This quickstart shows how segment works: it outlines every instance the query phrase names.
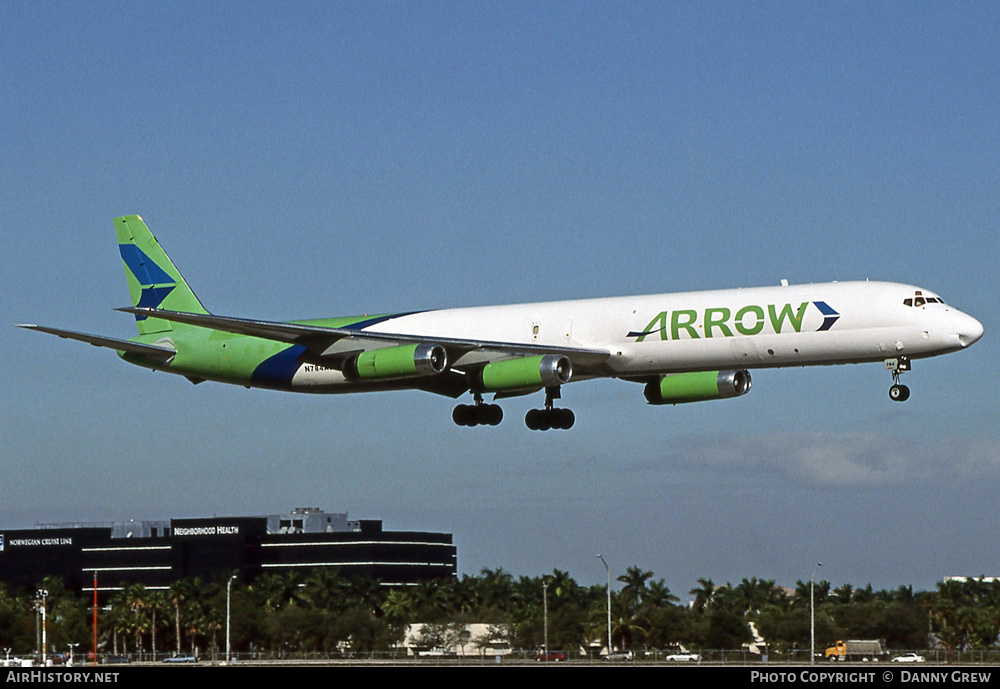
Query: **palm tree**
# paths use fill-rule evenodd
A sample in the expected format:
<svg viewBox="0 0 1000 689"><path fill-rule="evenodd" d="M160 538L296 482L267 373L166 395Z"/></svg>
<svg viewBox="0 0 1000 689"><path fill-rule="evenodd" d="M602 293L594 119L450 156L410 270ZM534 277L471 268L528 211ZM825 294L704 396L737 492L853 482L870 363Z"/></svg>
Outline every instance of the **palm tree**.
<svg viewBox="0 0 1000 689"><path fill-rule="evenodd" d="M620 648L630 649L636 641L643 640L648 636L648 627L642 615L639 603L634 592L623 590L612 594L612 601L611 634L612 642Z"/></svg>
<svg viewBox="0 0 1000 689"><path fill-rule="evenodd" d="M809 607L812 594L816 608L826 603L831 591L831 582L824 580L815 582L814 586L811 582L797 580L795 590L791 603L793 607ZM852 595L856 597L859 590L855 590Z"/></svg>
<svg viewBox="0 0 1000 689"><path fill-rule="evenodd" d="M552 574L546 576L549 586L549 590L554 602L556 608L561 603L571 601L581 603L581 588L568 572L556 569L553 569Z"/></svg>
<svg viewBox="0 0 1000 689"><path fill-rule="evenodd" d="M944 646L948 654L965 646L973 633L976 623L976 611L972 604L972 600L975 589L966 582L954 580L948 580L937 583L937 592L932 598L930 604L933 631Z"/></svg>
<svg viewBox="0 0 1000 689"><path fill-rule="evenodd" d="M679 601L678 597L673 595L663 579L661 579L648 583L647 589L643 596L642 601L643 605L648 605L655 609L663 607Z"/></svg>
<svg viewBox="0 0 1000 689"><path fill-rule="evenodd" d="M129 613L131 630L135 637L135 650L141 657L142 651L141 637L150 628L149 620L147 615L148 599L148 591L141 582L124 587L120 594L121 603Z"/></svg>
<svg viewBox="0 0 1000 689"><path fill-rule="evenodd" d="M300 590L301 576L298 572L291 571L284 575L269 573L260 576L248 587L257 600L258 604L266 610L272 612L282 609L285 605L299 601L303 595Z"/></svg>
<svg viewBox="0 0 1000 689"><path fill-rule="evenodd" d="M350 580L350 598L354 603L359 605L366 609L373 616L378 617L383 614L382 607L384 596L384 592L378 580L365 577L355 577Z"/></svg>
<svg viewBox="0 0 1000 689"><path fill-rule="evenodd" d="M514 580L512 575L501 568L493 570L484 567L480 573L479 599L481 608L490 609L502 612L507 612L513 597Z"/></svg>
<svg viewBox="0 0 1000 689"><path fill-rule="evenodd" d="M388 624L394 628L402 628L409 624L413 621L416 610L416 599L410 592L400 588L394 588L388 592L383 608Z"/></svg>
<svg viewBox="0 0 1000 689"><path fill-rule="evenodd" d="M712 600L716 587L711 579L704 578L700 578L696 581L701 585L697 588L690 589L689 593L695 597L693 605L694 609L699 613L704 612Z"/></svg>
<svg viewBox="0 0 1000 689"><path fill-rule="evenodd" d="M847 605L851 603L854 590L853 585L846 583L832 591L831 596L836 603L843 605Z"/></svg>
<svg viewBox="0 0 1000 689"><path fill-rule="evenodd" d="M617 580L625 584L622 590L631 592L635 596L637 600L641 600L646 590L646 582L654 576L653 572L641 570L638 566L634 565L627 568L626 573L618 577Z"/></svg>
<svg viewBox="0 0 1000 689"><path fill-rule="evenodd" d="M453 613L472 613L480 607L480 598L479 594L480 582L477 578L464 574L461 578L448 580L444 587L448 602L449 611Z"/></svg>
<svg viewBox="0 0 1000 689"><path fill-rule="evenodd" d="M150 613L151 649L153 656L155 662L157 650L157 642L158 616L163 613L168 609L168 601L166 595L160 591L147 591L147 609Z"/></svg>
<svg viewBox="0 0 1000 689"><path fill-rule="evenodd" d="M30 648L34 643L34 625L31 619L31 614L29 604L24 598L13 591L5 583L0 583L0 639L3 647L22 648Z"/></svg>
<svg viewBox="0 0 1000 689"><path fill-rule="evenodd" d="M713 612L721 609L741 615L745 611L743 598L728 581L725 585L716 586L711 600Z"/></svg>
<svg viewBox="0 0 1000 689"><path fill-rule="evenodd" d="M182 605L196 596L196 585L192 579L181 579L171 584L168 593L168 597L174 608L175 618L176 654L180 656L182 641L181 612Z"/></svg>
<svg viewBox="0 0 1000 689"><path fill-rule="evenodd" d="M105 615L103 625L111 629L113 654L118 655L118 635L122 635L122 651L124 655L128 654L127 638L133 632L132 617L129 609L124 603L121 596L121 590L110 600L110 610Z"/></svg>
<svg viewBox="0 0 1000 689"><path fill-rule="evenodd" d="M337 609L343 606L347 582L339 576L338 571L334 569L316 568L310 572L303 582L303 598L307 600L316 608L326 611Z"/></svg>
<svg viewBox="0 0 1000 689"><path fill-rule="evenodd" d="M744 612L758 613L762 610L770 608L782 608L786 605L787 601L784 591L775 585L774 580L759 580L755 577L749 579L744 578L735 590Z"/></svg>
<svg viewBox="0 0 1000 689"><path fill-rule="evenodd" d="M439 579L429 579L419 583L413 590L415 602L417 620L425 622L435 622L446 616L450 610L450 605L447 586L447 580Z"/></svg>

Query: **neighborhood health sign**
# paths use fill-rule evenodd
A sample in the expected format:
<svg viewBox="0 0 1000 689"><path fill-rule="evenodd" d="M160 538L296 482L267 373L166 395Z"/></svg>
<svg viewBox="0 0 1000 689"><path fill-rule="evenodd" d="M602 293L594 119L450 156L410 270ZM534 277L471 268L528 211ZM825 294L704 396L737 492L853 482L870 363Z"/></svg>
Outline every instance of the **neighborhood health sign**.
<svg viewBox="0 0 1000 689"><path fill-rule="evenodd" d="M210 536L219 535L239 535L239 526L219 525L221 526L182 527L178 526L173 529L173 536L202 536L206 535Z"/></svg>

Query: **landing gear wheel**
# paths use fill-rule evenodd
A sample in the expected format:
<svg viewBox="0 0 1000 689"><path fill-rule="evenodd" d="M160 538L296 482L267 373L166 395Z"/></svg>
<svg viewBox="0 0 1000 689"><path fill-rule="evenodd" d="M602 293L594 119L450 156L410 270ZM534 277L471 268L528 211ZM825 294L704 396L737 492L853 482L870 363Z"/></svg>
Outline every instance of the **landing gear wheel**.
<svg viewBox="0 0 1000 689"><path fill-rule="evenodd" d="M552 429L552 415L550 410L538 410L537 423L537 430L542 431L546 431Z"/></svg>
<svg viewBox="0 0 1000 689"><path fill-rule="evenodd" d="M495 426L500 424L503 418L502 408L494 404L484 404L480 402L474 405L459 405L454 408L453 413L453 421L460 426L473 427L479 425L486 425Z"/></svg>
<svg viewBox="0 0 1000 689"><path fill-rule="evenodd" d="M564 430L569 430L575 424L575 414L569 409L559 409L553 411L555 418L553 425L554 428L558 428Z"/></svg>
<svg viewBox="0 0 1000 689"><path fill-rule="evenodd" d="M503 418L502 408L494 404L484 405L485 413L485 424L492 426L496 426L500 424Z"/></svg>
<svg viewBox="0 0 1000 689"><path fill-rule="evenodd" d="M545 431L552 429L568 430L575 424L575 415L570 409L555 408L550 409L532 409L527 412L525 418L525 426L531 430Z"/></svg>
<svg viewBox="0 0 1000 689"><path fill-rule="evenodd" d="M569 409L554 407L554 401L561 398L559 386L545 388L546 397L544 409L530 409L525 416L525 426L531 430L546 431L550 429L557 429L568 430L575 424L575 414Z"/></svg>
<svg viewBox="0 0 1000 689"><path fill-rule="evenodd" d="M895 384L889 388L889 396L892 401L901 402L905 401L909 398L910 394L909 388L906 385Z"/></svg>

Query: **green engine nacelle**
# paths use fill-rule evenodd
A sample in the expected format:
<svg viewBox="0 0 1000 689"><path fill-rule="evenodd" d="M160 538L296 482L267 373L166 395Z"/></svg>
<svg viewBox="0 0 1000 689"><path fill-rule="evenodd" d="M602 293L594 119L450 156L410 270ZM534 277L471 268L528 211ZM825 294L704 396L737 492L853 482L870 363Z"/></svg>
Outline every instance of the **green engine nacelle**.
<svg viewBox="0 0 1000 689"><path fill-rule="evenodd" d="M345 377L350 380L360 379L369 380L404 377L415 377L439 374L447 367L448 360L446 350L440 345L414 344L372 350L363 352L346 360L341 369Z"/></svg>
<svg viewBox="0 0 1000 689"><path fill-rule="evenodd" d="M538 389L544 387L554 387L569 382L572 375L572 363L567 357L558 355L538 355L489 363L483 368L476 381L478 385L474 386L482 391L497 392L501 391Z"/></svg>
<svg viewBox="0 0 1000 689"><path fill-rule="evenodd" d="M751 377L747 370L728 370L684 373L668 375L657 381L651 381L645 386L644 395L648 403L653 405L674 404L735 397L746 394L751 389Z"/></svg>

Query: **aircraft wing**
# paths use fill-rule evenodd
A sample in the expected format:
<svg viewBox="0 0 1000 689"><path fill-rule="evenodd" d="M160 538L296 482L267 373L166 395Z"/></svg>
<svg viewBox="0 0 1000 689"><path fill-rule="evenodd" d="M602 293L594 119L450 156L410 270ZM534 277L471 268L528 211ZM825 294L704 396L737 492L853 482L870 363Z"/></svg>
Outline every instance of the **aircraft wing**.
<svg viewBox="0 0 1000 689"><path fill-rule="evenodd" d="M420 335L374 332L349 328L336 328L296 323L264 321L204 314L179 312L143 307L122 307L119 311L227 332L306 346L311 361L336 365L339 360L366 350L404 344L421 343L441 345L447 350L451 367L475 366L499 359L544 354L562 355L570 359L574 367L587 371L598 369L610 357L610 352L605 350Z"/></svg>
<svg viewBox="0 0 1000 689"><path fill-rule="evenodd" d="M63 338L71 339L88 343L94 346L103 347L138 355L158 361L167 361L176 354L176 350L167 346L148 344L143 344L126 340L93 335L31 324L18 324L17 327L53 334Z"/></svg>

